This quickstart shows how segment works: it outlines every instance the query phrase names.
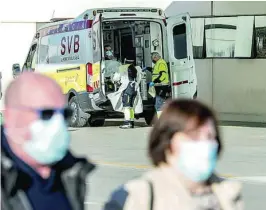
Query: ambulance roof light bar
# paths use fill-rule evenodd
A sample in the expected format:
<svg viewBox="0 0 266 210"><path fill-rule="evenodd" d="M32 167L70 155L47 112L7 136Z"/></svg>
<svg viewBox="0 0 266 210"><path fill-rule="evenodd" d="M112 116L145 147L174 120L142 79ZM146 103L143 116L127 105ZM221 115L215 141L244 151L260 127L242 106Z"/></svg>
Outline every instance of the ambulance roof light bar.
<svg viewBox="0 0 266 210"><path fill-rule="evenodd" d="M72 18L53 18L49 20L51 21L49 22L57 22L67 20L74 19Z"/></svg>
<svg viewBox="0 0 266 210"><path fill-rule="evenodd" d="M126 9L99 9L98 8L97 13L112 12L152 12L154 13L159 12L159 15L163 14L162 13L162 11L157 9L144 9L146 8L142 9L128 9L124 8Z"/></svg>

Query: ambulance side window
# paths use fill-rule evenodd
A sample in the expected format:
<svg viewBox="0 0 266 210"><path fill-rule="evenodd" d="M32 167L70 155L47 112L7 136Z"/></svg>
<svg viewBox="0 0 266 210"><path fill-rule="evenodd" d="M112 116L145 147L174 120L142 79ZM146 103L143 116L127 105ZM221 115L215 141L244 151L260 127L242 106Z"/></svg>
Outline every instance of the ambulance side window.
<svg viewBox="0 0 266 210"><path fill-rule="evenodd" d="M186 24L184 23L179 25L174 26L173 30L174 48L174 54L176 59L183 59L187 58L187 47L186 30Z"/></svg>
<svg viewBox="0 0 266 210"><path fill-rule="evenodd" d="M25 71L26 69L26 71L30 69L31 70L35 70L36 61L37 53L37 44L36 44L32 45L32 46L27 57L26 62L23 67L23 71Z"/></svg>

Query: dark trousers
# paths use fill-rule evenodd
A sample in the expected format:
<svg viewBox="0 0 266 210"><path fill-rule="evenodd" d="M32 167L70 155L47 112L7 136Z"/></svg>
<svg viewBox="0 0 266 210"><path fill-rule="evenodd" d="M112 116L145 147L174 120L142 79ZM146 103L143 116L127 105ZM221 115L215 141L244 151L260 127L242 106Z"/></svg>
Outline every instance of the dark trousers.
<svg viewBox="0 0 266 210"><path fill-rule="evenodd" d="M131 108L133 107L135 98L136 98L137 92L135 89L135 83L131 82L130 81L127 87L123 92L122 99L123 107L131 107Z"/></svg>
<svg viewBox="0 0 266 210"><path fill-rule="evenodd" d="M155 101L155 107L156 111L161 111L162 107L164 104L166 100L167 99L160 96L156 96Z"/></svg>

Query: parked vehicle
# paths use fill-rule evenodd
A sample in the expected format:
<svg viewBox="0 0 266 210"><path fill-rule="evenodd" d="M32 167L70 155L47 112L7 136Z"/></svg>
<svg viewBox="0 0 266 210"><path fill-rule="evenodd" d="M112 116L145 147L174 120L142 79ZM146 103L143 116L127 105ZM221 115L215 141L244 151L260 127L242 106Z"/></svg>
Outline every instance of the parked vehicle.
<svg viewBox="0 0 266 210"><path fill-rule="evenodd" d="M193 55L190 18L189 14L183 14L166 19L162 10L153 8L107 8L105 9L91 9L86 11L74 19L54 20L40 28L35 35L22 71L29 69L48 75L59 83L67 97L69 105L74 109L74 114L70 122L70 126L75 127L81 127L87 124L94 126L103 126L106 118L112 118L123 117L122 113L115 112L110 102L107 97L108 93L116 91L118 87L112 86L112 75L119 69L111 66L115 66L114 63L118 66L123 64L125 60L133 60L135 65L141 68L149 66L153 66L151 59L151 52L159 52L169 65L171 81L171 97L175 98L184 97L192 98L196 96L197 90L197 80ZM141 92L144 108L144 112L135 117L144 117L147 123L150 124L155 113L154 106L154 99L147 92L147 88L141 88ZM104 48L107 44L114 50L115 60L109 61L105 60ZM143 74L142 82L141 86L144 87L148 83L151 78L147 75Z"/></svg>

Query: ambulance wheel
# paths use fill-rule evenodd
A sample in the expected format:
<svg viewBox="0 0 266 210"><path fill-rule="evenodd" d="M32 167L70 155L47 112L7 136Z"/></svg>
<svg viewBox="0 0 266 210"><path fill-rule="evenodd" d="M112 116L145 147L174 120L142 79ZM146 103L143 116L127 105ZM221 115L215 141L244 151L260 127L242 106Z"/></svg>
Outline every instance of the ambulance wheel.
<svg viewBox="0 0 266 210"><path fill-rule="evenodd" d="M97 119L89 118L88 122L87 123L88 126L93 127L100 127L104 126L105 122L105 119Z"/></svg>
<svg viewBox="0 0 266 210"><path fill-rule="evenodd" d="M146 113L145 114L144 118L146 123L148 126L152 126L153 125L153 121L156 113L151 111Z"/></svg>
<svg viewBox="0 0 266 210"><path fill-rule="evenodd" d="M73 110L73 114L70 120L69 121L69 126L72 127L84 127L86 124L88 120L88 118L87 114L83 112L80 108L78 103L77 98L78 97L74 96L69 100L69 105Z"/></svg>

